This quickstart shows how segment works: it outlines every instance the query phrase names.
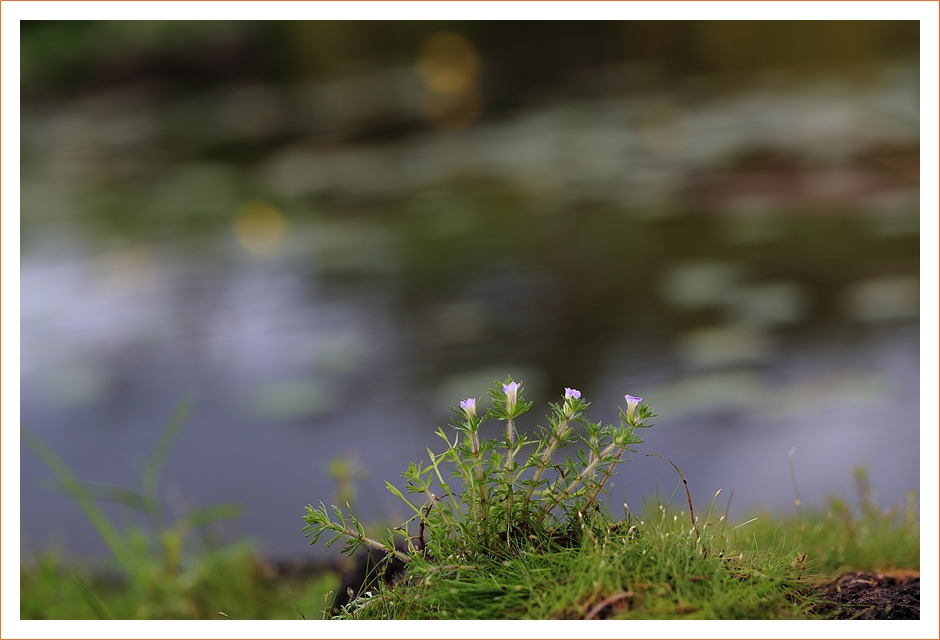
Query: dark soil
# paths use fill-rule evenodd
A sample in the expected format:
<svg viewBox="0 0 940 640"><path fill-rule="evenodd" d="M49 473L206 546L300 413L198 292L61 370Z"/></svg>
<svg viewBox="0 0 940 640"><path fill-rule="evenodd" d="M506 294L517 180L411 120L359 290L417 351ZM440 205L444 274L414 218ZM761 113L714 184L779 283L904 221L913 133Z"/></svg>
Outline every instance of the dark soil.
<svg viewBox="0 0 940 640"><path fill-rule="evenodd" d="M830 614L831 619L884 620L920 620L920 579L918 573L887 574L855 571L844 574L833 580L817 587L816 594L821 600L819 611L824 614Z"/></svg>

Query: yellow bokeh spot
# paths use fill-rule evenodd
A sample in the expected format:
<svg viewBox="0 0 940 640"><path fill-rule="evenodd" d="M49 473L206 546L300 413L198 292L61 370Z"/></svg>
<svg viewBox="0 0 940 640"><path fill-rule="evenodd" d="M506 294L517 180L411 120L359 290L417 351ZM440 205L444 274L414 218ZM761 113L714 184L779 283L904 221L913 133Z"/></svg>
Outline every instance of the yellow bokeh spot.
<svg viewBox="0 0 940 640"><path fill-rule="evenodd" d="M479 56L474 46L467 38L452 32L438 32L428 37L421 48L418 60L418 68L425 82L431 90L443 93L461 93L476 81L479 69Z"/></svg>
<svg viewBox="0 0 940 640"><path fill-rule="evenodd" d="M447 130L463 129L473 123L481 113L483 103L479 80L480 57L475 47L467 38L452 32L438 32L428 37L421 46L416 64L425 85L424 109L428 120L437 128Z"/></svg>
<svg viewBox="0 0 940 640"><path fill-rule="evenodd" d="M265 202L256 200L246 204L237 211L233 223L233 232L238 243L249 252L260 257L271 257L277 255L282 251L287 227L286 221L280 211L273 206Z"/></svg>

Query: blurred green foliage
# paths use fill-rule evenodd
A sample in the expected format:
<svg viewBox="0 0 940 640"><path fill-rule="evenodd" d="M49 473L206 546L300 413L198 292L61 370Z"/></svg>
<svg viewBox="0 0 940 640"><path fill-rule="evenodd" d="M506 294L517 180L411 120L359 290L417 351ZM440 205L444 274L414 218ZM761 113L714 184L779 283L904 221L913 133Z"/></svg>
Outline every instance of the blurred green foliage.
<svg viewBox="0 0 940 640"><path fill-rule="evenodd" d="M814 71L835 65L851 65L891 57L918 55L920 30L917 21L427 21L108 21L24 21L21 26L22 86L25 95L57 96L146 77L170 80L181 89L207 86L245 76L274 82L329 76L369 59L412 58L427 35L443 30L458 32L474 42L491 68L498 69L499 85L510 88L507 99L531 87L559 81L583 66L627 62L653 63L664 76L706 73L747 72L768 68Z"/></svg>
<svg viewBox="0 0 940 640"><path fill-rule="evenodd" d="M54 549L40 554L32 561L25 558L21 566L21 617L25 619L63 619L96 618L108 619L215 618L220 610L234 618L295 618L320 615L326 593L336 581L329 572L283 580L272 567L260 561L248 543L222 544L209 528L215 522L241 516L241 505L228 503L192 510L169 525L164 520L158 491L161 476L173 445L192 410L192 401L182 401L166 424L144 468L140 492L125 488L85 483L77 479L63 460L30 429L21 427L22 442L36 453L53 473L60 489L72 497L111 551L113 562L87 567L73 563L63 563L60 553ZM126 511L144 513L150 521L149 529L140 528L130 517L126 526L119 529L97 502L102 500L119 503Z"/></svg>
<svg viewBox="0 0 940 640"><path fill-rule="evenodd" d="M21 619L220 619L220 611L233 619L312 619L321 617L330 590L335 588L337 577L329 572L283 577L270 565L260 560L248 544L236 544L191 558L178 572L168 571L152 554L144 552L135 557L134 578L103 571L101 566L89 566L64 563L58 551L50 550L23 564L21 570L20 595Z"/></svg>
<svg viewBox="0 0 940 640"><path fill-rule="evenodd" d="M806 567L827 576L833 576L845 571L920 570L920 524L917 509L917 496L915 491L909 492L906 504L883 508L875 502L869 482L868 470L864 467L857 467L854 473L859 506L854 510L842 496L830 496L822 508L803 510L800 516L783 519L765 514L758 518L758 523L752 531L762 547L785 542L798 545L800 550L807 555Z"/></svg>

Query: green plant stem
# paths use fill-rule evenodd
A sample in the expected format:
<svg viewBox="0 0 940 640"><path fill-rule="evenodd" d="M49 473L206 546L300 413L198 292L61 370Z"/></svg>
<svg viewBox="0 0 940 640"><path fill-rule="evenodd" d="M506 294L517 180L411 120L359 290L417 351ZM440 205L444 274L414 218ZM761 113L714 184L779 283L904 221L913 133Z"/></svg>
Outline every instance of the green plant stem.
<svg viewBox="0 0 940 640"><path fill-rule="evenodd" d="M593 461L585 467L576 479L570 484L566 490L555 498L552 503L545 507L535 525L539 525L555 506L556 506L573 492L577 485L583 482L586 477L591 473L600 461L616 448L616 445L612 443ZM624 447L620 447L621 454ZM612 467L616 462L611 462Z"/></svg>
<svg viewBox="0 0 940 640"><path fill-rule="evenodd" d="M159 497L158 490L160 479L174 444L186 423L194 408L194 400L190 397L183 399L175 408L172 414L161 431L158 441L145 465L141 481L142 493L153 506L147 511L154 531L158 530L163 527L159 506Z"/></svg>
<svg viewBox="0 0 940 640"><path fill-rule="evenodd" d="M469 493L473 493L475 482L474 478L469 466L465 465L454 445L446 451L441 456L448 455L454 464L457 471L459 473L464 487L468 488ZM478 519L478 508L477 501L473 499L466 500L470 506L470 517L475 523ZM461 513L460 505L455 495L450 493L452 499L454 503L457 513ZM443 484L443 479L438 469L436 469L437 475ZM467 493L461 493L461 501L466 494ZM468 433L467 438L471 439Z"/></svg>
<svg viewBox="0 0 940 640"><path fill-rule="evenodd" d="M101 599L92 590L77 571L73 571L73 578L79 589L83 597L95 613L98 618L104 620L114 620L115 617Z"/></svg>
<svg viewBox="0 0 940 640"><path fill-rule="evenodd" d="M597 486L587 501L581 509L584 510L597 499L597 497L605 484L610 477L617 462L612 462L605 470L604 474ZM621 447L617 452L616 457L618 460L626 447Z"/></svg>
<svg viewBox="0 0 940 640"><path fill-rule="evenodd" d="M378 541L361 534L346 527L341 527L343 535L356 539L363 544L379 550L384 551L397 557L406 563L412 563L412 558L396 549L390 548L384 544Z"/></svg>
<svg viewBox="0 0 940 640"><path fill-rule="evenodd" d="M479 444L478 435L476 431L472 431L470 435L471 439L472 448L477 476L477 481L480 498L481 509L482 513L481 518L481 523L485 531L487 516L487 510L486 491L484 486L482 468L482 463Z"/></svg>
<svg viewBox="0 0 940 640"><path fill-rule="evenodd" d="M694 509L690 492L687 481L685 480L684 475L677 465L667 458L658 454L647 454L647 457L657 457L665 460L676 470L680 478L682 484L685 489L687 495L687 499L690 511L690 519L693 525L693 527L699 539L701 539L701 534L698 529L696 519L694 515Z"/></svg>
<svg viewBox="0 0 940 640"><path fill-rule="evenodd" d="M506 531L508 544L509 538L509 534L512 523L513 476L514 461L513 456L513 450L515 438L513 418L507 419L507 439L508 443L507 462L506 468L507 470L507 495L506 499L507 527Z"/></svg>
<svg viewBox="0 0 940 640"><path fill-rule="evenodd" d="M440 457L435 457L432 451L427 449L435 473L441 485L451 499L451 501L455 509L459 514L460 510L460 507L456 497L451 491L444 479L439 468L439 463L441 459L445 454L442 453Z"/></svg>
<svg viewBox="0 0 940 640"><path fill-rule="evenodd" d="M457 538L457 534L449 518L448 519L438 497L427 488L425 488L425 493L428 497L430 503L435 504L441 515L441 520L446 523L448 528L455 540ZM422 521L422 526L427 517L428 511Z"/></svg>
<svg viewBox="0 0 940 640"><path fill-rule="evenodd" d="M793 460L793 457L795 452L795 448L788 453L788 462L795 498L794 503L797 509L798 515L798 522L802 528L802 503L800 499L797 482Z"/></svg>
<svg viewBox="0 0 940 640"><path fill-rule="evenodd" d="M524 499L524 505L528 505L530 502L535 489L542 474L547 467L553 453L568 427L568 422L571 416L566 416L564 420L560 423L540 461L530 487Z"/></svg>

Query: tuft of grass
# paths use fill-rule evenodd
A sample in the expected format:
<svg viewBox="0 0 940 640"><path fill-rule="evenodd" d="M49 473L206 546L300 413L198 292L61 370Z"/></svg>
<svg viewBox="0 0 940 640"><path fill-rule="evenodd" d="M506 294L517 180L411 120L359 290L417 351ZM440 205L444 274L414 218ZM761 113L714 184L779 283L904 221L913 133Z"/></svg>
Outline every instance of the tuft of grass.
<svg viewBox="0 0 940 640"><path fill-rule="evenodd" d="M621 521L582 518L579 535L562 544L533 543L513 554L484 554L459 560L473 565L404 578L398 584L381 585L350 603L337 618L348 619L810 619L825 617L815 587L849 570L919 570L919 527L913 493L905 507L882 509L862 499L859 513L852 512L841 498L831 497L824 510L804 509L799 516L785 519L764 514L731 528L724 516L713 518L714 500L704 522L697 521L700 539L687 513L667 509L658 503L642 517L627 513Z"/></svg>
<svg viewBox="0 0 940 640"><path fill-rule="evenodd" d="M618 521L601 499L624 451L644 441L634 430L652 426L645 421L655 415L638 397L627 395L619 427L588 421L581 412L588 406L577 389L566 388L562 404L552 404L547 427L539 427L534 439L515 430L515 420L532 405L521 399L521 385L509 378L489 391L494 408L478 417L475 397L454 406L456 439L438 430L447 447L441 455L428 450L430 464L411 464L403 474L408 495L387 481L388 490L407 505L414 516L382 537L373 537L354 516L335 506L306 507L304 531L314 544L325 532L331 535L326 547L344 539L344 554L367 548L404 568L392 583L379 582L341 608L337 617L345 619L563 619L632 618L655 619L803 619L826 616L814 588L841 567L858 569L919 564L919 536L912 501L903 518L874 506L865 471L856 472L861 501L861 517L855 518L834 498L824 518L802 508L793 474L797 521L768 525L753 519L731 528L725 515L713 517L718 491L701 523L695 514L687 482L680 468L663 456L675 469L687 496L689 512L674 513L658 501L640 517L625 510ZM484 440L478 428L489 417L507 423L503 438ZM583 447L557 464L559 450L578 441Z"/></svg>
<svg viewBox="0 0 940 640"><path fill-rule="evenodd" d="M830 496L821 509L804 509L797 517L772 520L766 516L759 517L761 525L754 528L753 535L765 544L778 540L798 547L807 557L806 566L824 576L831 577L850 570L868 571L920 570L920 526L917 508L917 496L915 491L908 492L906 504L882 509L873 498L866 467L859 467L854 470L858 507L854 510L843 497Z"/></svg>
<svg viewBox="0 0 940 640"><path fill-rule="evenodd" d="M763 548L757 539L727 525L724 517L697 523L702 533L700 538L686 512L675 513L658 504L643 517L630 514L615 522L596 516L580 518L577 535L562 544L533 541L511 553L482 555L459 559L474 564L458 569L427 572L405 577L398 585L379 585L374 592L362 595L344 608L339 619L805 619L812 616L810 600L802 595L812 580L780 545Z"/></svg>
<svg viewBox="0 0 940 640"><path fill-rule="evenodd" d="M636 431L653 426L646 421L655 415L641 398L626 394L619 427L588 421L582 413L588 406L577 389L566 388L562 402L550 405L548 424L531 437L516 430L515 420L532 406L521 398L521 385L509 378L488 391L494 406L482 417L476 413L476 398L468 398L455 407L454 440L439 428L438 435L448 445L441 455L428 450L430 464L411 464L403 474L406 492L421 501L415 504L390 482L386 488L408 506L415 516L383 538L369 536L354 515L334 506L306 507L305 531L313 544L325 533L333 535L326 545L345 539L343 552L350 554L362 547L380 551L405 568L403 577L394 586L381 582L342 607L338 617L348 619L419 619L776 618L804 618L811 615L802 584L804 567L776 545L766 546L717 515L713 520L714 500L702 523L696 518L685 478L676 464L659 455L676 469L688 500L689 512L674 513L657 501L642 517L625 510L619 521L609 511L603 496L624 452L644 441ZM478 429L488 417L505 422L506 430L501 440L485 440ZM564 447L576 443L582 448L560 460Z"/></svg>
<svg viewBox="0 0 940 640"><path fill-rule="evenodd" d="M325 598L338 580L331 571L308 577L283 578L258 557L248 544L238 544L190 558L178 573L169 573L151 564L148 584L144 588L122 573L104 571L102 566L85 566L63 562L59 553L51 550L23 562L20 575L21 619L222 619L220 612L234 619L319 619L325 607Z"/></svg>

